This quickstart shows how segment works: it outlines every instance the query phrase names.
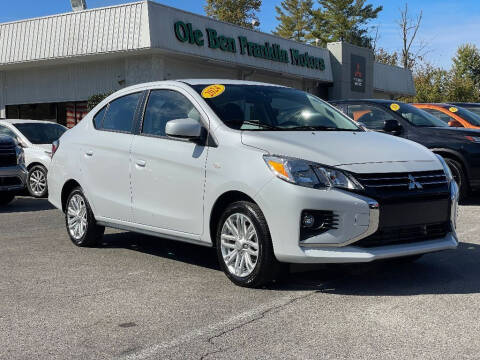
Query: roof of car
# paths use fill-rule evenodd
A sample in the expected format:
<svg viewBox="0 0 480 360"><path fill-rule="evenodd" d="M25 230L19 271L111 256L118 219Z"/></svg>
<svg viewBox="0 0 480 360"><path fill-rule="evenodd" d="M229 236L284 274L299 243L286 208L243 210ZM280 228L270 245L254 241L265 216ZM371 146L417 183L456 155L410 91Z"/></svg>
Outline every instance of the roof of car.
<svg viewBox="0 0 480 360"><path fill-rule="evenodd" d="M414 103L411 105L424 105L435 106L442 107L447 108L445 107L450 107L454 104L446 103Z"/></svg>
<svg viewBox="0 0 480 360"><path fill-rule="evenodd" d="M462 102L454 102L450 104L456 105L461 107L462 106L476 107L480 107L480 103L476 103Z"/></svg>
<svg viewBox="0 0 480 360"><path fill-rule="evenodd" d="M47 120L42 120L24 119L2 119L1 118L0 123L4 122L12 124L31 123L44 123L46 122L51 123L55 123L55 122Z"/></svg>
<svg viewBox="0 0 480 360"><path fill-rule="evenodd" d="M394 100L382 99L348 99L344 100L333 100L328 102L332 103L336 103L339 104L344 103L363 102L371 103L388 104L396 102L397 103L402 103L404 102Z"/></svg>

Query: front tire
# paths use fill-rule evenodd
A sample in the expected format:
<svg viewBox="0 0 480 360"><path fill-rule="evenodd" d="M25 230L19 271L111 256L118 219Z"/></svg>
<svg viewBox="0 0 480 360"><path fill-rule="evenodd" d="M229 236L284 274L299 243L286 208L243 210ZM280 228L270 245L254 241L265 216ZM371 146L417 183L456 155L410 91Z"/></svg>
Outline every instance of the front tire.
<svg viewBox="0 0 480 360"><path fill-rule="evenodd" d="M449 167L456 182L459 188L459 199L464 200L468 195L469 191L469 187L465 172L463 168L462 164L457 161L450 158L445 158L445 161Z"/></svg>
<svg viewBox="0 0 480 360"><path fill-rule="evenodd" d="M88 247L95 246L101 239L104 233L105 228L96 224L96 221L90 206L81 188L77 187L70 193L66 203L65 216L66 228L72 242L79 247Z"/></svg>
<svg viewBox="0 0 480 360"><path fill-rule="evenodd" d="M0 193L0 206L5 206L9 204L14 200L15 196L15 194L11 193Z"/></svg>
<svg viewBox="0 0 480 360"><path fill-rule="evenodd" d="M32 197L38 198L42 198L46 197L48 192L47 183L47 170L44 166L40 165L35 165L30 169L28 173L27 186L29 192Z"/></svg>
<svg viewBox="0 0 480 360"><path fill-rule="evenodd" d="M218 259L222 269L230 280L237 285L247 287L259 287L275 279L281 270L282 266L275 258L270 234L265 218L259 207L255 203L244 201L239 201L228 206L221 217L217 227L216 240L216 247Z"/></svg>

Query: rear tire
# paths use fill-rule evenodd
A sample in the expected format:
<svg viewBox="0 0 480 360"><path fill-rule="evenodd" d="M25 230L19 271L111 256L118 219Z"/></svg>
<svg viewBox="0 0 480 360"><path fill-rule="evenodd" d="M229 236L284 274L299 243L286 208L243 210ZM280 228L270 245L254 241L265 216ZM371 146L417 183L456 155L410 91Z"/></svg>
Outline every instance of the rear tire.
<svg viewBox="0 0 480 360"><path fill-rule="evenodd" d="M105 227L97 225L96 221L90 206L81 188L77 186L69 195L66 203L65 212L65 219L67 231L72 242L79 247L91 247L96 245L101 239L105 231Z"/></svg>
<svg viewBox="0 0 480 360"><path fill-rule="evenodd" d="M244 201L239 201L228 206L222 215L218 224L216 236L216 249L219 262L222 269L230 280L237 285L252 288L259 287L276 279L284 266L276 260L274 255L270 232L264 216L260 209L255 203Z"/></svg>
<svg viewBox="0 0 480 360"><path fill-rule="evenodd" d="M469 191L469 187L465 172L461 163L456 160L445 157L445 161L449 167L456 182L459 188L459 199L464 200L468 195Z"/></svg>
<svg viewBox="0 0 480 360"><path fill-rule="evenodd" d="M15 194L11 193L0 193L0 206L5 206L9 204L14 200L15 196Z"/></svg>

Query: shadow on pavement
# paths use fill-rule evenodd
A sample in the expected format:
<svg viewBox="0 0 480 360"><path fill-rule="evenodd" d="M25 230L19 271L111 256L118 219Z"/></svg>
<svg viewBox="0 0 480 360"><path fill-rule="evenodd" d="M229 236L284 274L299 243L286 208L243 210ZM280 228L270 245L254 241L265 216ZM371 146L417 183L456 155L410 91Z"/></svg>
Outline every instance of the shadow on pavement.
<svg viewBox="0 0 480 360"><path fill-rule="evenodd" d="M292 266L290 273L283 276L281 280L264 288L270 291L282 291L315 290L328 293L361 296L395 296L429 294L464 294L480 292L480 245L462 242L456 250L424 255L421 259L411 263L401 263L394 261L384 261L362 264L296 265ZM203 267L220 271L215 250L211 248L194 245L127 232L111 234L106 234L101 247L110 248L123 248L165 258L173 259L184 263Z"/></svg>
<svg viewBox="0 0 480 360"><path fill-rule="evenodd" d="M37 199L30 197L17 197L13 202L8 205L4 206L0 206L0 213L9 213L32 212L48 210L52 210L55 207L49 203L47 199Z"/></svg>

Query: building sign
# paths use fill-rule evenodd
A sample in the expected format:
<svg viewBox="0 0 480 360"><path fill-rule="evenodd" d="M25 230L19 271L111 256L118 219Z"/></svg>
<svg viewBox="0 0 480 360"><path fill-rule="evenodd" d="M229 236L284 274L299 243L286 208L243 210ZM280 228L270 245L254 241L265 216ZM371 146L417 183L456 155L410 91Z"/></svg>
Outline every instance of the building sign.
<svg viewBox="0 0 480 360"><path fill-rule="evenodd" d="M201 29L195 29L191 23L185 23L181 21L177 21L174 25L174 32L178 41L201 47L207 46L212 49L217 49L221 51L259 58L282 63L289 63L295 66L304 67L321 71L325 71L325 62L323 58L316 57L311 55L307 52L302 53L298 50L291 48L287 50L282 48L277 44L271 44L268 42L261 44L249 41L247 37L239 35L237 39L220 34L214 29L210 28L206 28L204 33Z"/></svg>
<svg viewBox="0 0 480 360"><path fill-rule="evenodd" d="M365 57L360 56L351 54L351 91L360 92L365 92L365 76L366 62Z"/></svg>

